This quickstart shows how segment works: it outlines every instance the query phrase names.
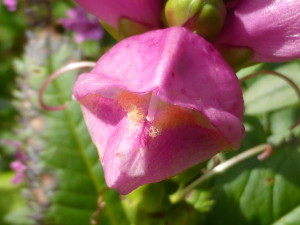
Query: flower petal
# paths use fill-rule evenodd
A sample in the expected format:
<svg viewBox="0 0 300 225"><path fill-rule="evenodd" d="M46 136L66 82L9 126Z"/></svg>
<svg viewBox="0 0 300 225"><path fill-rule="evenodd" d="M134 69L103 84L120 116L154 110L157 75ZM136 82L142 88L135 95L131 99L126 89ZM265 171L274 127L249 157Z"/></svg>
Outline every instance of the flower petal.
<svg viewBox="0 0 300 225"><path fill-rule="evenodd" d="M118 22L121 17L125 17L136 21L140 23L158 28L160 24L160 13L162 6L162 0L131 0L130 2L126 0L112 0L108 1L100 0L75 0L77 3L89 12L93 14L98 18L104 21L110 25L116 28L118 26Z"/></svg>
<svg viewBox="0 0 300 225"><path fill-rule="evenodd" d="M222 33L221 34L216 42L219 45L225 45L251 48L254 52L254 61L275 62L279 62L291 60L300 57L300 0L289 0L285 1L279 0L245 0L239 2L231 15L229 15Z"/></svg>
<svg viewBox="0 0 300 225"><path fill-rule="evenodd" d="M106 144L111 134L120 120L124 117L125 113L113 100L101 97L100 95L95 94L91 94L84 97L80 99L80 103L81 103L84 116L89 132L94 143L97 147L99 153L100 159L103 157L103 150L106 149Z"/></svg>
<svg viewBox="0 0 300 225"><path fill-rule="evenodd" d="M194 125L186 125L163 131L162 134L152 139L148 134L150 124L146 122L133 124L125 118L118 125L108 141L106 150L102 161L105 173L105 178L108 186L117 190L122 194L127 194L143 184L156 182L167 179L200 162L206 160L225 148L226 144L222 136L217 131L208 129Z"/></svg>

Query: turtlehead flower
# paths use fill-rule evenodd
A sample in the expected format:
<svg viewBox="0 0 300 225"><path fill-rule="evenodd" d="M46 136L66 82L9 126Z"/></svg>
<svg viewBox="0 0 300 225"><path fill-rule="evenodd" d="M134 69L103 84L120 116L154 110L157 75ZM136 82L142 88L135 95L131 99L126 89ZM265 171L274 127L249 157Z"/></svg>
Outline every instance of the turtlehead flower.
<svg viewBox="0 0 300 225"><path fill-rule="evenodd" d="M279 62L291 60L300 57L300 0L289 0L285 1L277 0L245 0L243 1L231 1L234 3L231 7L232 12L227 17L223 31L216 42L219 47L229 47L248 48L253 51L253 56L252 60L256 61L271 62Z"/></svg>
<svg viewBox="0 0 300 225"><path fill-rule="evenodd" d="M152 31L123 40L117 44L101 57L92 71L81 75L75 84L73 91L74 98L81 104L84 116L92 139L97 147L104 170L106 181L108 186L117 190L122 194L127 194L141 185L148 183L157 182L171 177L192 166L208 159L217 153L229 148L238 148L244 133L244 128L242 123L243 113L243 102L241 89L236 76L212 45L199 36L182 27L173 27L168 29Z"/></svg>
<svg viewBox="0 0 300 225"><path fill-rule="evenodd" d="M161 23L160 15L162 8L162 0L112 0L108 1L104 0L75 0L77 3L89 12L95 15L99 19L100 19L104 26L114 37L118 39L138 33L142 33L148 30L159 28Z"/></svg>
<svg viewBox="0 0 300 225"><path fill-rule="evenodd" d="M8 10L12 12L16 10L17 4L17 0L4 0L2 1L3 5L5 5L8 9Z"/></svg>
<svg viewBox="0 0 300 225"><path fill-rule="evenodd" d="M98 21L95 17L91 16L88 15L82 8L78 7L76 7L76 8L68 10L67 13L67 18L63 18L58 21L63 25L65 29L76 32L75 33L75 41L77 42L81 42L89 40L99 40L103 37L104 33L103 29Z"/></svg>

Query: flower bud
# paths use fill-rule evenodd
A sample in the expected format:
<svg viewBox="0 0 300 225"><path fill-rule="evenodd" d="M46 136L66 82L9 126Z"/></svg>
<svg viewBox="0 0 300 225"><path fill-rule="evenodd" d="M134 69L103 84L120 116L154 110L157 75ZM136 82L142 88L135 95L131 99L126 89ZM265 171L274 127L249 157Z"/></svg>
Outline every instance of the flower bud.
<svg viewBox="0 0 300 225"><path fill-rule="evenodd" d="M165 7L165 15L168 26L182 26L187 28L192 31L196 31L197 33L205 38L210 40L217 36L221 30L223 26L226 15L226 9L224 4L222 0L174 0L169 0Z"/></svg>
<svg viewBox="0 0 300 225"><path fill-rule="evenodd" d="M159 28L161 24L160 15L162 8L162 0L133 0L129 1L125 0L112 0L108 1L100 0L75 0L77 3L89 12L95 15L100 20L104 27L113 36L118 39L120 39L123 37L127 37L126 35L138 34L146 30L150 30L154 29ZM124 23L126 24L124 27Z"/></svg>
<svg viewBox="0 0 300 225"><path fill-rule="evenodd" d="M216 45L223 46L227 46L241 48L250 48L253 52L252 61L271 62L281 62L291 60L300 57L300 0L294 0L284 1L280 0L245 0L241 1L237 1L232 9L232 13L229 14L222 32L216 41Z"/></svg>

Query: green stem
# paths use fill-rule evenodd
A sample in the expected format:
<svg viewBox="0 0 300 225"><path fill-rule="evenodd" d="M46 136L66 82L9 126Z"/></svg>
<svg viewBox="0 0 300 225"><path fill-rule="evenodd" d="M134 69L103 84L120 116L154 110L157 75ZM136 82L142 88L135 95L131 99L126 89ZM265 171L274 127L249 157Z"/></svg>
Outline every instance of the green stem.
<svg viewBox="0 0 300 225"><path fill-rule="evenodd" d="M67 108L67 106L66 104L58 106L49 106L44 103L43 96L45 92L48 85L55 79L63 74L63 73L77 69L83 68L86 67L93 67L97 64L95 62L83 61L79 62L76 62L70 63L64 66L53 73L44 81L38 93L38 99L39 103L43 109L48 110L54 111L57 110L63 110Z"/></svg>
<svg viewBox="0 0 300 225"><path fill-rule="evenodd" d="M292 128L290 129L293 129L299 125L300 125L300 119L290 127Z"/></svg>
<svg viewBox="0 0 300 225"><path fill-rule="evenodd" d="M171 202L175 203L183 199L186 195L188 193L193 189L199 185L203 183L215 175L221 173L225 172L226 170L240 162L252 156L264 151L266 151L257 157L261 160L267 157L270 153L273 147L269 144L262 144L248 150L224 162L218 165L211 170L204 174L200 177L184 188L183 189L179 189L177 192L170 196L170 198Z"/></svg>

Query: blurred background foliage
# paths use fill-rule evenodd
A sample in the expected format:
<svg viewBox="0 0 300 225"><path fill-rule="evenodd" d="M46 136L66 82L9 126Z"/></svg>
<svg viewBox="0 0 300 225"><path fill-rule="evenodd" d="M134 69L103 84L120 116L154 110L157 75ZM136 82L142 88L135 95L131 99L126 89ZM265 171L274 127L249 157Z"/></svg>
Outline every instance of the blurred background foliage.
<svg viewBox="0 0 300 225"><path fill-rule="evenodd" d="M121 196L113 190L107 190L97 152L88 135L78 104L71 102L66 110L57 112L47 112L41 109L37 101L37 93L42 83L48 75L69 62L81 60L96 60L116 42L106 34L101 41L74 42L74 33L67 31L57 22L59 18L65 17L68 9L75 5L69 1L48 1L31 0L20 1L16 12L10 12L0 3L0 140L17 140L28 157L26 161L27 170L25 179L20 185L12 184L10 180L14 177L9 165L15 158L16 150L14 146L0 144L0 225L42 224L57 225L105 224L166 225L220 224L253 225L300 225L300 131L299 126L291 131L290 126L300 118L299 100L293 89L284 81L277 77L265 75L248 80L243 84L245 103L245 121L246 133L241 150L219 154L216 160L221 162L259 144L270 143L274 146L274 153L264 161L259 161L254 157L247 159L225 172L215 176L192 191L182 201L174 202L169 197L179 189L189 184L215 164L216 159L205 162L169 180L141 187L127 196ZM74 71L56 79L49 87L44 97L48 105L57 105L70 101L72 85L80 71ZM240 78L259 70L274 70L286 75L300 86L300 60L278 64L259 64L240 70L237 74Z"/></svg>
<svg viewBox="0 0 300 225"><path fill-rule="evenodd" d="M12 94L12 90L15 86L15 80L16 74L13 68L13 61L16 57L20 56L23 50L23 46L25 42L25 33L26 23L24 19L24 16L17 14L12 15L12 12L7 11L6 7L1 4L0 5L0 63L0 115L0 136L5 135L5 131L12 127L15 119L16 112L11 103Z"/></svg>

